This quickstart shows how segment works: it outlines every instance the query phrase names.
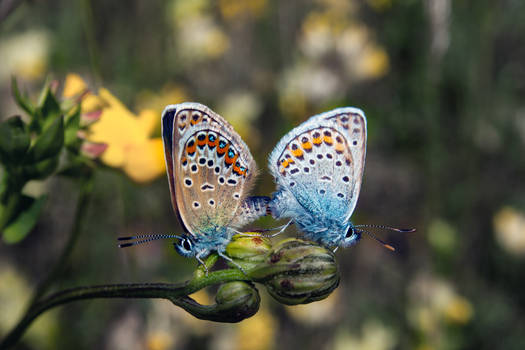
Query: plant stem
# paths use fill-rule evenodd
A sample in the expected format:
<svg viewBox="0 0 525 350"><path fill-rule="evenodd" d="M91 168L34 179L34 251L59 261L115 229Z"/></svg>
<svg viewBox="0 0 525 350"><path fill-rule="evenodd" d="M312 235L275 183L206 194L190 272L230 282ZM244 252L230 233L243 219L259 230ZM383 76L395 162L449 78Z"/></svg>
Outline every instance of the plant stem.
<svg viewBox="0 0 525 350"><path fill-rule="evenodd" d="M67 241L63 248L61 253L50 272L38 285L29 304L28 310L45 294L50 286L63 270L65 268L66 262L71 254L80 234L82 225L82 220L85 216L86 211L92 186L92 182L91 178L86 180L81 186L77 201L77 205L72 228Z"/></svg>
<svg viewBox="0 0 525 350"><path fill-rule="evenodd" d="M87 299L110 298L160 298L169 300L176 305L185 309L191 307L195 310L196 303L190 303L187 296L205 287L216 284L234 281L248 280L248 278L244 273L237 269L228 269L212 272L207 275L203 274L198 275L188 282L181 284L150 283L140 284L120 284L82 287L67 289L53 294L46 298L33 304L32 306L17 325L6 337L0 344L0 349L6 349L16 344L25 331L38 316L47 310L66 303L78 300Z"/></svg>

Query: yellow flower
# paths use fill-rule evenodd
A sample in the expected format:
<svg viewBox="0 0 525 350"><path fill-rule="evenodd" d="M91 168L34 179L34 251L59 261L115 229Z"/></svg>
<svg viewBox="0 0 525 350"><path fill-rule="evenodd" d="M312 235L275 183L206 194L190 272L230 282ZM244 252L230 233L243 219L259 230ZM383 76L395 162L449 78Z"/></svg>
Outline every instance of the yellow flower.
<svg viewBox="0 0 525 350"><path fill-rule="evenodd" d="M224 18L228 19L232 19L241 15L250 15L254 17L258 17L262 15L266 9L267 1L265 0L252 0L248 1L244 0L219 0L219 8Z"/></svg>
<svg viewBox="0 0 525 350"><path fill-rule="evenodd" d="M101 158L103 162L111 166L122 168L127 175L137 182L144 182L149 181L164 173L165 169L162 140L158 138L149 138L160 118L156 113L150 110L143 110L137 117L133 114L117 99L106 89L100 88L98 97L107 104L99 121L91 126L88 138L91 142L107 143L108 147Z"/></svg>
<svg viewBox="0 0 525 350"><path fill-rule="evenodd" d="M493 223L497 241L507 252L516 255L525 255L525 214L511 207L504 207L495 214L493 221Z"/></svg>
<svg viewBox="0 0 525 350"><path fill-rule="evenodd" d="M96 96L87 90L84 81L77 75L68 75L64 89L64 96L69 97L82 96L82 107L83 123L88 124L95 120L99 119L99 121L90 125L86 138L90 143L107 144L107 148L101 157L102 161L109 166L121 168L129 177L138 182L146 182L154 179L165 172L165 168L162 139L149 137L158 125L160 120L159 114L151 110L142 110L137 117L131 112L113 95L107 89L101 88ZM84 151L94 150L101 152L101 148L94 147L88 142L83 147Z"/></svg>
<svg viewBox="0 0 525 350"><path fill-rule="evenodd" d="M0 338L1 340L21 316L31 295L31 291L29 283L23 276L21 272L14 269L14 267L4 262L0 261ZM27 335L24 336L24 341L36 348L45 349L51 349L57 329L56 316L56 312L46 312L38 318L34 324L28 330Z"/></svg>
<svg viewBox="0 0 525 350"><path fill-rule="evenodd" d="M391 7L392 5L392 0L366 0L366 1L369 5L371 7L375 10L379 12L381 12Z"/></svg>
<svg viewBox="0 0 525 350"><path fill-rule="evenodd" d="M42 77L47 69L48 63L49 50L51 38L48 32L44 30L32 30L17 34L0 40L0 81L4 81L8 79L13 75L23 79L32 80L38 79Z"/></svg>
<svg viewBox="0 0 525 350"><path fill-rule="evenodd" d="M181 103L189 100L186 92L184 88L180 86L176 85L168 84L159 91L144 90L139 93L136 98L135 101L136 108L140 110L145 109L149 109L154 110L160 116L166 105Z"/></svg>
<svg viewBox="0 0 525 350"><path fill-rule="evenodd" d="M254 127L255 122L261 111L262 107L260 102L257 97L249 92L244 92L238 91L227 95L221 99L221 102L217 108L218 113L226 119L233 125L235 129L244 140L249 140L250 146L252 147L258 144L260 135L258 129Z"/></svg>
<svg viewBox="0 0 525 350"><path fill-rule="evenodd" d="M270 312L262 307L256 315L241 322L238 326L238 330L237 339L235 343L238 350L265 350L274 348L277 322Z"/></svg>
<svg viewBox="0 0 525 350"><path fill-rule="evenodd" d="M173 342L174 342L172 336L168 333L164 331L154 331L146 337L146 349L151 350L166 350L172 348Z"/></svg>
<svg viewBox="0 0 525 350"><path fill-rule="evenodd" d="M367 320L362 327L360 337L349 333L346 329L339 331L336 335L333 348L337 350L344 350L348 349L355 350L385 350L392 349L397 345L397 340L394 331L376 320Z"/></svg>
<svg viewBox="0 0 525 350"><path fill-rule="evenodd" d="M330 296L323 300L308 304L290 306L286 306L286 311L296 320L312 326L334 322L338 317L340 313L340 287L333 292Z"/></svg>
<svg viewBox="0 0 525 350"><path fill-rule="evenodd" d="M373 79L380 78L388 72L389 68L389 59L386 51L382 48L374 44L369 44L362 49L362 54L356 65L356 72L358 77L362 79Z"/></svg>
<svg viewBox="0 0 525 350"><path fill-rule="evenodd" d="M77 96L87 91L87 86L83 79L79 75L75 74L68 74L66 77L62 94L66 98L72 98Z"/></svg>
<svg viewBox="0 0 525 350"><path fill-rule="evenodd" d="M419 276L414 280L409 288L411 296L412 304L409 308L408 313L409 321L418 329L427 334L439 332L443 321L459 325L467 324L472 318L474 311L473 307L469 300L458 294L453 286L448 281L429 276Z"/></svg>
<svg viewBox="0 0 525 350"><path fill-rule="evenodd" d="M449 322L459 324L465 324L469 322L472 317L473 311L472 305L466 298L456 295L448 304L445 309L444 312L445 317Z"/></svg>

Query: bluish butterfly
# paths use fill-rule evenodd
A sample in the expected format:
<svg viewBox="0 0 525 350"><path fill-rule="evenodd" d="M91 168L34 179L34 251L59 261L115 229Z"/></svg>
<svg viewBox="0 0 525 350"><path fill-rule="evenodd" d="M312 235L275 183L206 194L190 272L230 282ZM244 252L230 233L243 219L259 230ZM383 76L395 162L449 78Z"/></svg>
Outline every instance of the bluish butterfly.
<svg viewBox="0 0 525 350"><path fill-rule="evenodd" d="M246 197L253 184L257 173L256 164L247 146L227 121L207 107L200 103L187 103L166 106L162 114L162 135L164 146L166 165L172 205L185 232L181 235L143 235L119 238L119 240L138 240L134 242L124 243L119 246L125 247L164 238L175 238L179 240L174 245L177 252L186 257L194 257L204 266L202 259L212 252L216 252L225 259L232 261L224 252L233 235L240 232L236 229L266 214L269 197Z"/></svg>
<svg viewBox="0 0 525 350"><path fill-rule="evenodd" d="M361 186L365 161L367 132L364 112L358 108L344 107L316 115L292 130L281 139L269 157L269 168L277 184L277 189L268 207L274 218L290 218L304 234L306 238L329 247L347 247L356 244L360 239L362 233L366 233L389 249L394 250L392 246L387 244L368 231L364 231L361 227L378 227L403 232L411 232L412 230L398 229L380 225L354 225L350 220L358 199Z"/></svg>

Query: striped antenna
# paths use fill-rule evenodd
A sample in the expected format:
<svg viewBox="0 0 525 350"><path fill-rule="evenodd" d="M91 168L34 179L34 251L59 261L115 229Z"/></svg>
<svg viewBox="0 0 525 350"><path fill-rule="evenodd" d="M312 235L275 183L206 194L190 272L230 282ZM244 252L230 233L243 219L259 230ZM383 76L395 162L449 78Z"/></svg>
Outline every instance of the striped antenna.
<svg viewBox="0 0 525 350"><path fill-rule="evenodd" d="M392 251L396 251L396 250L392 245L388 244L382 240L380 239L372 233L368 231L361 230L357 230L357 233L365 233L371 238L386 248Z"/></svg>
<svg viewBox="0 0 525 350"><path fill-rule="evenodd" d="M155 240L172 238L181 239L183 238L179 235L167 234L152 234L150 235L141 235L133 236L117 237L118 241L134 241L132 242L120 243L117 247L122 248L133 246L150 242Z"/></svg>
<svg viewBox="0 0 525 350"><path fill-rule="evenodd" d="M374 228L385 229L403 233L409 233L414 232L417 230L414 228L410 228L406 229L400 228L396 228L384 225L374 225L367 224L363 225L354 225L355 228L364 227Z"/></svg>

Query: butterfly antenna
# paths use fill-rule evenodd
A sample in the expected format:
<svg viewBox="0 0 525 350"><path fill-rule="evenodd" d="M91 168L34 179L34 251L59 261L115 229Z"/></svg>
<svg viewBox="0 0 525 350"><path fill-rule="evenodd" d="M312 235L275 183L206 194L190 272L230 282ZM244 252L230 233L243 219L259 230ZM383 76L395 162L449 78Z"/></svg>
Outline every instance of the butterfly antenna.
<svg viewBox="0 0 525 350"><path fill-rule="evenodd" d="M417 230L414 228L409 228L405 229L401 228L395 228L390 226L382 225L364 224L366 225L355 225L353 226L358 228L362 227L377 228L391 230L396 232L407 233L414 232ZM365 232L367 231L362 231Z"/></svg>
<svg viewBox="0 0 525 350"><path fill-rule="evenodd" d="M130 241L135 240L137 241L123 243L119 244L119 248L123 248L137 245L142 244L156 240L172 238L182 239L179 235L167 234L152 234L150 235L140 235L134 236L118 237L117 240L122 241Z"/></svg>
<svg viewBox="0 0 525 350"><path fill-rule="evenodd" d="M392 245L388 244L382 240L377 237L377 236L370 232L369 231L359 230L358 233L365 233L371 238L377 242L382 245L386 248L392 251L396 251L396 250Z"/></svg>

